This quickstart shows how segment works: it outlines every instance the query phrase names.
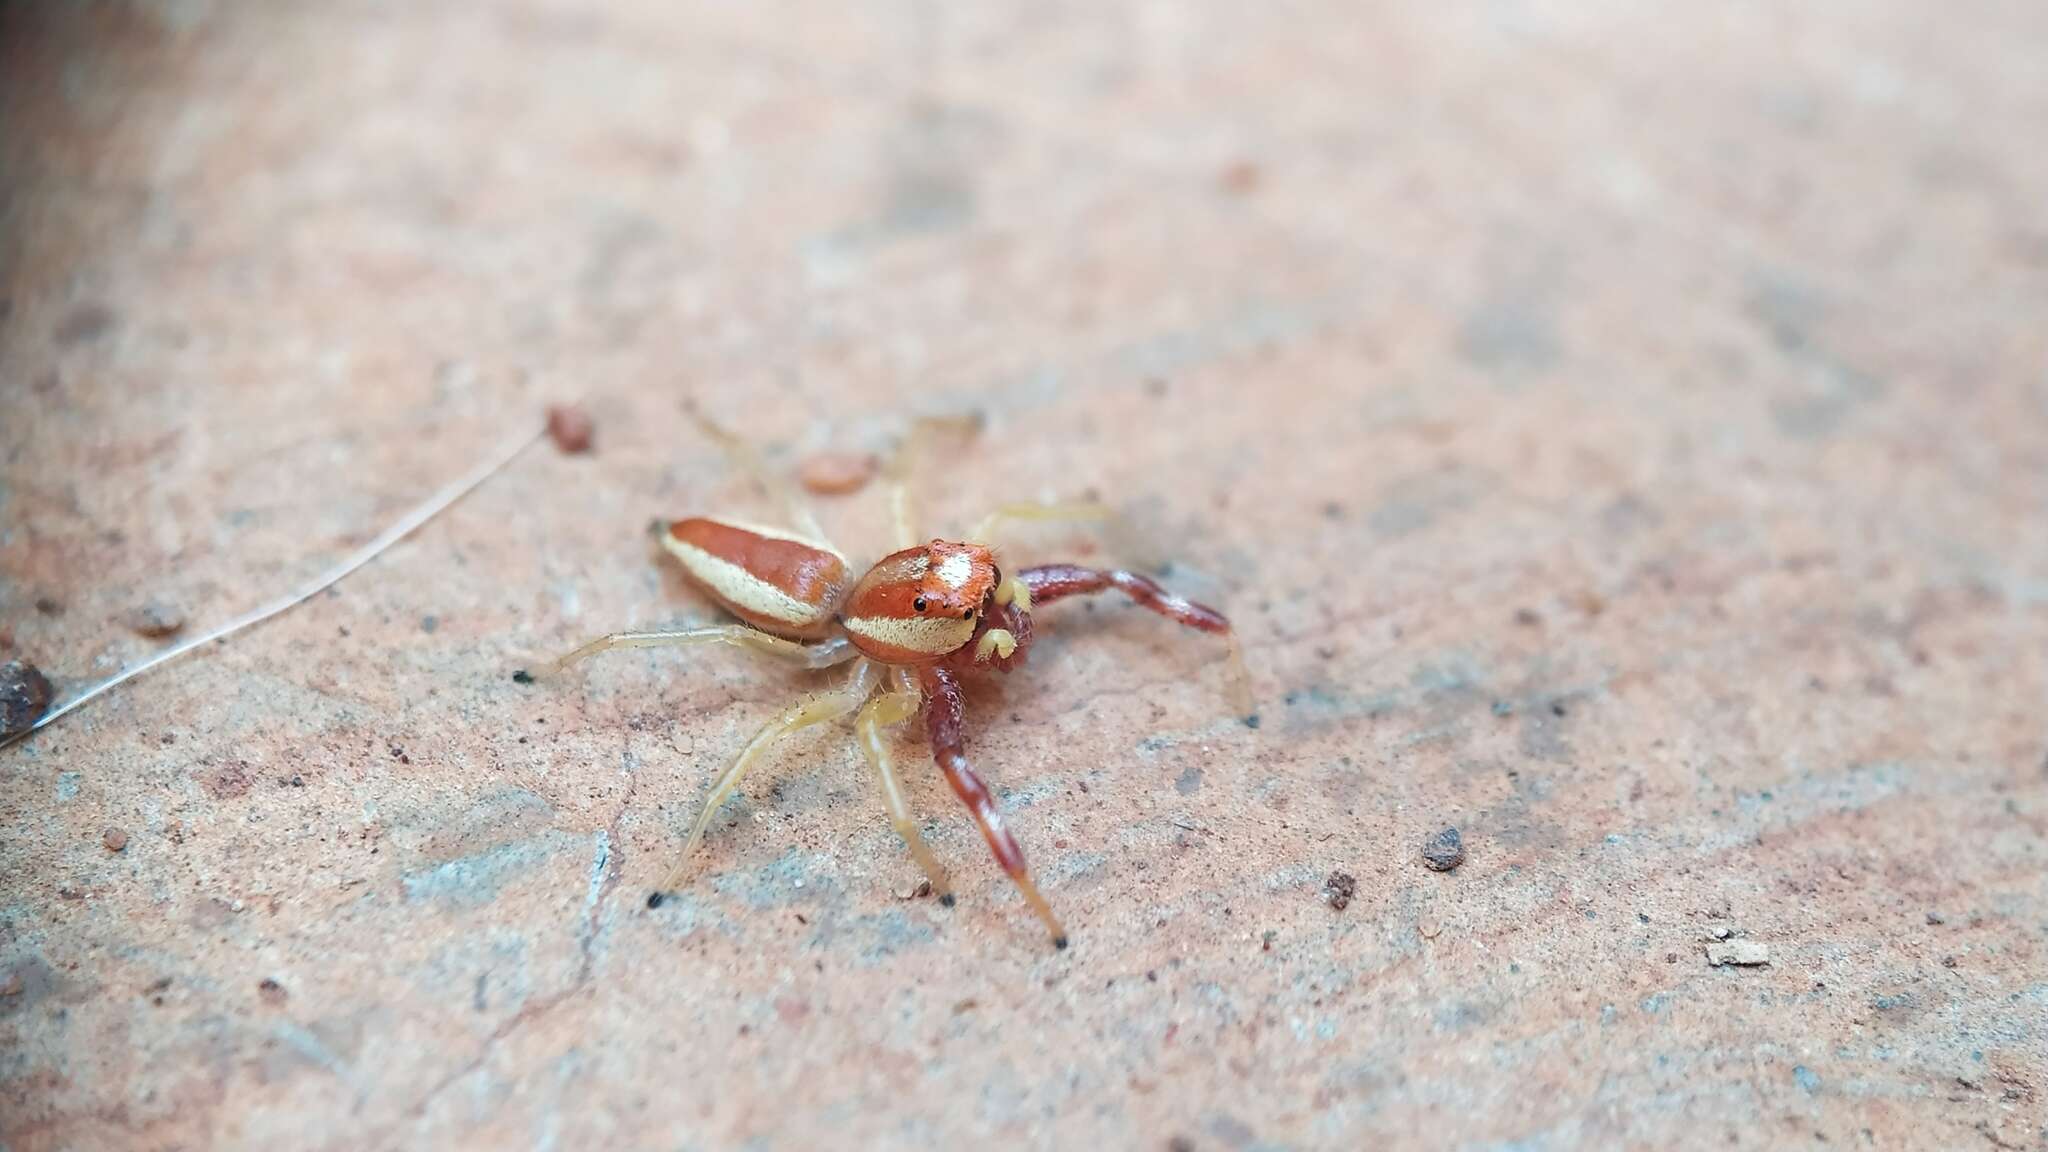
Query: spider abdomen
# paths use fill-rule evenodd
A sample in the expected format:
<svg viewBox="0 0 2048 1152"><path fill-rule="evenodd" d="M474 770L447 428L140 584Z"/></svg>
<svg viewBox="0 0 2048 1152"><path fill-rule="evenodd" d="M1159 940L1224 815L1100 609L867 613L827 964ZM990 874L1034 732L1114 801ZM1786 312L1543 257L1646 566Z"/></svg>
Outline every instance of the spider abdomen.
<svg viewBox="0 0 2048 1152"><path fill-rule="evenodd" d="M664 548L676 557L695 584L737 617L762 630L791 639L817 639L829 634L849 575L846 559L828 546L789 533L714 518L694 517L670 522L660 536Z"/></svg>

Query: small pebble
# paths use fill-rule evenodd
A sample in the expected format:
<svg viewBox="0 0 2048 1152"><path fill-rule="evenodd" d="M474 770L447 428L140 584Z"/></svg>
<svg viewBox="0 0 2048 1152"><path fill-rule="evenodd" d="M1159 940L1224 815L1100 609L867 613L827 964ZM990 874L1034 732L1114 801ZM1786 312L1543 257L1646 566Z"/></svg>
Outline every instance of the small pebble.
<svg viewBox="0 0 2048 1152"><path fill-rule="evenodd" d="M1465 860L1465 851L1459 831L1454 827L1449 827L1438 833L1426 842L1422 850L1422 857L1426 866L1436 871L1447 872L1459 867Z"/></svg>
<svg viewBox="0 0 2048 1152"><path fill-rule="evenodd" d="M561 452L568 455L584 454L591 450L594 438L594 422L580 407L569 405L553 405L547 409L547 432Z"/></svg>
<svg viewBox="0 0 2048 1152"><path fill-rule="evenodd" d="M816 495L845 495L859 491L872 479L879 465L872 455L837 452L820 452L807 457L798 467L798 479L806 490Z"/></svg>
<svg viewBox="0 0 2048 1152"><path fill-rule="evenodd" d="M1760 942L1745 940L1733 940L1725 942L1706 945L1707 960L1711 966L1766 966L1770 963L1768 946Z"/></svg>
<svg viewBox="0 0 2048 1152"><path fill-rule="evenodd" d="M279 982L272 978L265 978L258 985L259 994L265 1002L273 1006L283 1005L287 998L287 992Z"/></svg>
<svg viewBox="0 0 2048 1152"><path fill-rule="evenodd" d="M118 853L124 850L128 842L128 835L124 830L116 827L109 827L104 831L102 839L103 846L109 851Z"/></svg>
<svg viewBox="0 0 2048 1152"><path fill-rule="evenodd" d="M36 666L23 660L14 660L0 666L0 737L5 737L29 730L47 711L52 695L51 685Z"/></svg>
<svg viewBox="0 0 2048 1152"><path fill-rule="evenodd" d="M0 997L9 997L21 994L24 989L24 983L18 971L10 971L4 981L0 981Z"/></svg>
<svg viewBox="0 0 2048 1152"><path fill-rule="evenodd" d="M1333 909L1341 911L1347 907L1356 891L1356 882L1354 876L1342 871L1334 871L1326 878L1325 889L1327 902Z"/></svg>
<svg viewBox="0 0 2048 1152"><path fill-rule="evenodd" d="M149 600L129 612L125 619L126 626L137 634L149 639L161 639L174 635L184 628L186 621L182 611L174 606L158 600Z"/></svg>
<svg viewBox="0 0 2048 1152"><path fill-rule="evenodd" d="M1217 179L1219 188L1227 194L1240 197L1248 196L1257 191L1263 179L1261 169L1255 162L1248 160L1239 160L1226 165L1219 173Z"/></svg>

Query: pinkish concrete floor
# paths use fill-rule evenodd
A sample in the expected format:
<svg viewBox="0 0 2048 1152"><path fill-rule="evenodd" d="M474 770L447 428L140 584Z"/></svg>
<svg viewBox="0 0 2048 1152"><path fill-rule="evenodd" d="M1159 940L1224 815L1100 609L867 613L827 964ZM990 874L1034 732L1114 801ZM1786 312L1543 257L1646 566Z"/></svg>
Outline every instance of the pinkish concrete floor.
<svg viewBox="0 0 2048 1152"><path fill-rule="evenodd" d="M0 757L0 1145L6 1148L1358 1148L2048 1148L2048 8L2022 3L1231 5L208 4L163 2L0 7L0 644L72 690L153 651L123 618L157 600L202 628L310 576L571 392L588 392L599 454L531 453L450 515L302 610L132 686ZM1031 669L977 694L972 744L1076 942L1054 954L930 771L912 793L964 890L957 909L903 897L916 877L843 734L798 741L717 822L694 886L657 912L643 905L710 776L803 679L723 653L614 655L573 684L520 691L506 672L594 632L706 613L640 536L651 515L760 509L682 416L690 395L778 452L883 448L912 414L983 409L990 434L935 478L934 525L958 527L997 500L1095 490L1127 510L1141 538L1104 547L1237 614L1264 699L1256 731L1225 716L1216 649L1117 604L1047 610ZM875 492L826 507L833 529L871 555L883 524ZM1446 823L1463 829L1470 859L1450 875L1421 866L1421 841ZM1768 967L1709 967L1714 935L1767 949ZM1021 536L1024 557L1084 550L1086 532ZM1358 879L1341 912L1322 893L1333 869Z"/></svg>

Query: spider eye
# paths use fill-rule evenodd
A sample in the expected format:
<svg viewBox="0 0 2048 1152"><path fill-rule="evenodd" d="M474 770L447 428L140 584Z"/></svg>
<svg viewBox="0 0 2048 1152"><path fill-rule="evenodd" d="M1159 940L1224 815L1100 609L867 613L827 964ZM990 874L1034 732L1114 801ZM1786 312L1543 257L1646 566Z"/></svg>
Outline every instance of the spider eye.
<svg viewBox="0 0 2048 1152"><path fill-rule="evenodd" d="M974 609L969 609L965 611L964 610L962 618L964 620L972 620L974 616Z"/></svg>
<svg viewBox="0 0 2048 1152"><path fill-rule="evenodd" d="M916 612L922 613L927 610L927 601L923 596L919 596L914 599L913 607Z"/></svg>

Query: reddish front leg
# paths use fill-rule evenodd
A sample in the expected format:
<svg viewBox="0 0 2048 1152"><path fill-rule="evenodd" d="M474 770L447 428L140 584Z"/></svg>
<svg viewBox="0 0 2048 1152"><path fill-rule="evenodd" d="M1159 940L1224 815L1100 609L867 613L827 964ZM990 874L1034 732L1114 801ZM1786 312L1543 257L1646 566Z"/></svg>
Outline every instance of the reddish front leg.
<svg viewBox="0 0 2048 1152"><path fill-rule="evenodd" d="M969 810L996 859L1050 931L1056 948L1065 948L1069 940L1051 908L1032 881L1020 846L1003 824L992 794L970 767L964 754L964 698L957 674L940 664L922 666L918 671L925 698L925 718L935 761L951 787Z"/></svg>
<svg viewBox="0 0 2048 1152"><path fill-rule="evenodd" d="M1057 564L1024 569L1017 575L1029 590L1033 607L1070 596L1098 593L1114 586L1139 606L1189 627L1216 634L1229 634L1231 630L1228 620L1216 610L1171 594L1151 579L1128 571L1091 569L1073 565Z"/></svg>
<svg viewBox="0 0 2048 1152"><path fill-rule="evenodd" d="M1257 725L1254 701L1239 642L1227 618L1214 609L1171 594L1154 581L1142 575L1122 570L1097 570L1063 563L1023 569L1016 576L1027 587L1033 608L1069 596L1092 594L1114 587L1140 607L1191 628L1228 638L1232 705L1250 727Z"/></svg>

